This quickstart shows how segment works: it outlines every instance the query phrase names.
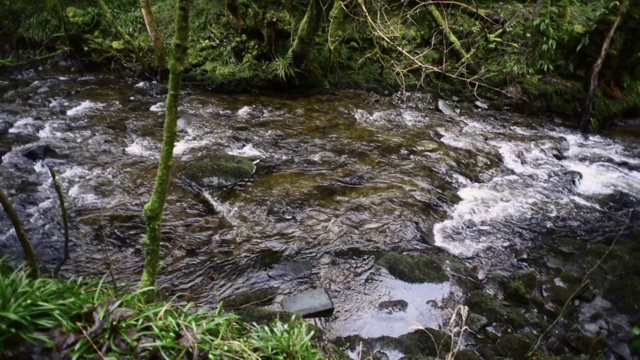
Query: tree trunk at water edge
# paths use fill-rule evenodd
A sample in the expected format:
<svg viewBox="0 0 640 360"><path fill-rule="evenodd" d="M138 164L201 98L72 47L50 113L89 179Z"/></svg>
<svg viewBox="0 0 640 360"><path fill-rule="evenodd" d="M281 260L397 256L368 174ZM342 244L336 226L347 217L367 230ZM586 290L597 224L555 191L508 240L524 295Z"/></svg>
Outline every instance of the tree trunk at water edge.
<svg viewBox="0 0 640 360"><path fill-rule="evenodd" d="M312 0L303 19L300 24L295 40L289 52L293 64L296 69L302 69L311 54L315 42L315 38L321 26L323 18L327 17L332 8L333 0Z"/></svg>
<svg viewBox="0 0 640 360"><path fill-rule="evenodd" d="M170 183L170 175L173 159L173 152L177 134L177 122L178 116L177 112L182 73L188 47L189 27L189 14L190 0L181 0L178 5L178 10L175 21L176 25L175 36L173 42L173 52L169 67L169 78L168 93L166 103L166 113L162 148L154 188L150 200L144 207L144 212L147 234L143 241L145 248L144 268L139 287L142 289L151 287L155 288L157 275L159 268L159 263L161 236L161 223L163 210ZM155 291L149 291L147 297L149 301L155 300Z"/></svg>
<svg viewBox="0 0 640 360"><path fill-rule="evenodd" d="M158 71L162 72L164 70L166 62L166 54L164 46L162 41L158 33L150 2L150 0L140 0L141 11L143 16L148 33L153 43L156 60L156 64Z"/></svg>
<svg viewBox="0 0 640 360"><path fill-rule="evenodd" d="M149 70L148 64L144 58L140 53L132 40L117 23L112 13L104 1L105 0L97 0L100 8L106 17L109 22L113 27L116 31L121 39L128 46L134 57L142 67L145 72Z"/></svg>
<svg viewBox="0 0 640 360"><path fill-rule="evenodd" d="M599 75L610 47L611 42L620 23L627 9L630 0L623 0L620 6L619 13L612 26L603 43L601 51L599 56L593 67L590 80L588 93L582 109L579 125L580 131L585 134L589 133L591 124L592 106L595 95L598 85L598 81Z"/></svg>

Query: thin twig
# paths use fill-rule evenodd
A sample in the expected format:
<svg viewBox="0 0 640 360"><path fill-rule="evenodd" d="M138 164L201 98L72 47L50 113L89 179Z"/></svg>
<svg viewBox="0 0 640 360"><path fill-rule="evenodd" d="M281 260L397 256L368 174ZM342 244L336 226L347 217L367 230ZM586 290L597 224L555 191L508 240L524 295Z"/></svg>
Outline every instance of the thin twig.
<svg viewBox="0 0 640 360"><path fill-rule="evenodd" d="M105 358L100 350L99 350L91 339L88 333L83 329L81 329L82 332L92 346L100 357L100 358L104 360Z"/></svg>
<svg viewBox="0 0 640 360"><path fill-rule="evenodd" d="M65 203L64 197L59 183L57 180L55 172L52 166L48 166L49 171L51 175L54 187L57 194L61 210L64 229L64 250L63 259L58 263L53 272L53 275L56 276L63 265L70 257L69 252L69 230L68 213L66 208Z"/></svg>
<svg viewBox="0 0 640 360"><path fill-rule="evenodd" d="M542 340L546 335L559 321L571 302L571 301L590 281L588 278L594 270L595 270L600 266L616 244L621 235L630 222L633 210L630 210L628 218L625 224L621 228L612 242L605 252L595 264L585 274L579 286L569 297L565 302L560 312L556 318L542 334L538 338L536 342L528 353L528 358L536 350L541 343Z"/></svg>

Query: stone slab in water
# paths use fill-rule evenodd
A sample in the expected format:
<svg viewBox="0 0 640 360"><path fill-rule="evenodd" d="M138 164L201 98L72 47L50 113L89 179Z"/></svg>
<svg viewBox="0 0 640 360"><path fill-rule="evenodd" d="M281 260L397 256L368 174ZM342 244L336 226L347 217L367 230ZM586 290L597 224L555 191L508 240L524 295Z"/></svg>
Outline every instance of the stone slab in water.
<svg viewBox="0 0 640 360"><path fill-rule="evenodd" d="M333 313L333 304L324 288L310 290L287 298L282 301L283 310L300 315L304 317L310 317Z"/></svg>

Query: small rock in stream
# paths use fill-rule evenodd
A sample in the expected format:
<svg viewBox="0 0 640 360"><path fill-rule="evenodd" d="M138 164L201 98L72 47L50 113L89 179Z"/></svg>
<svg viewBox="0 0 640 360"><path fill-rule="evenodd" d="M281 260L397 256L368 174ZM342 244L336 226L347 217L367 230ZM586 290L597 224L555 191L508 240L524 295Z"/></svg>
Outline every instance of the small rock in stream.
<svg viewBox="0 0 640 360"><path fill-rule="evenodd" d="M12 124L7 121L0 121L0 135L3 135L8 134L9 130L12 126Z"/></svg>
<svg viewBox="0 0 640 360"><path fill-rule="evenodd" d="M218 153L201 157L187 166L183 172L183 177L189 182L202 189L208 189L227 186L235 184L250 177L255 172L256 168L252 160L246 157L232 155L224 153Z"/></svg>
<svg viewBox="0 0 640 360"><path fill-rule="evenodd" d="M439 100L437 104L439 110L445 115L454 117L458 116L458 113L454 110L443 100Z"/></svg>
<svg viewBox="0 0 640 360"><path fill-rule="evenodd" d="M327 293L323 288L311 290L283 299L282 304L283 310L289 312L297 314L306 317L321 316L325 314L330 315L334 309L333 304Z"/></svg>
<svg viewBox="0 0 640 360"><path fill-rule="evenodd" d="M483 110L486 110L490 107L485 103L479 100L474 103L475 106Z"/></svg>
<svg viewBox="0 0 640 360"><path fill-rule="evenodd" d="M50 157L57 157L58 153L48 145L38 144L40 145L34 145L26 149L22 154L25 157L33 161L43 160Z"/></svg>
<svg viewBox="0 0 640 360"><path fill-rule="evenodd" d="M388 314L391 314L397 312L404 312L406 311L408 307L408 303L404 300L391 300L389 301L385 301L381 302L378 306L378 309Z"/></svg>

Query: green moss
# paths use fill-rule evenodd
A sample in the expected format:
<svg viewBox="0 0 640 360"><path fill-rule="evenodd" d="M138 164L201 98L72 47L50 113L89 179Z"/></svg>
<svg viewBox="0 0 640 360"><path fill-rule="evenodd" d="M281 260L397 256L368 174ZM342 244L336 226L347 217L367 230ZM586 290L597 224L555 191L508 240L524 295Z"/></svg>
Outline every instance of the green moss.
<svg viewBox="0 0 640 360"><path fill-rule="evenodd" d="M378 264L386 268L391 275L403 281L411 283L441 283L448 280L448 275L440 263L432 258L425 256L402 255L397 253L387 253L378 260Z"/></svg>
<svg viewBox="0 0 640 360"><path fill-rule="evenodd" d="M190 164L184 169L183 174L184 178L200 187L211 187L231 185L249 177L255 172L255 166L250 158L232 155L223 153L209 155L203 156Z"/></svg>
<svg viewBox="0 0 640 360"><path fill-rule="evenodd" d="M519 309L509 307L503 304L495 295L489 294L483 291L475 291L468 296L465 302L472 312L486 317L491 322L505 323L514 328L520 328L527 325L528 321L524 314Z"/></svg>
<svg viewBox="0 0 640 360"><path fill-rule="evenodd" d="M505 297L508 300L525 304L529 302L529 300L534 294L538 288L538 280L537 275L533 272L518 272L503 281L503 286Z"/></svg>

